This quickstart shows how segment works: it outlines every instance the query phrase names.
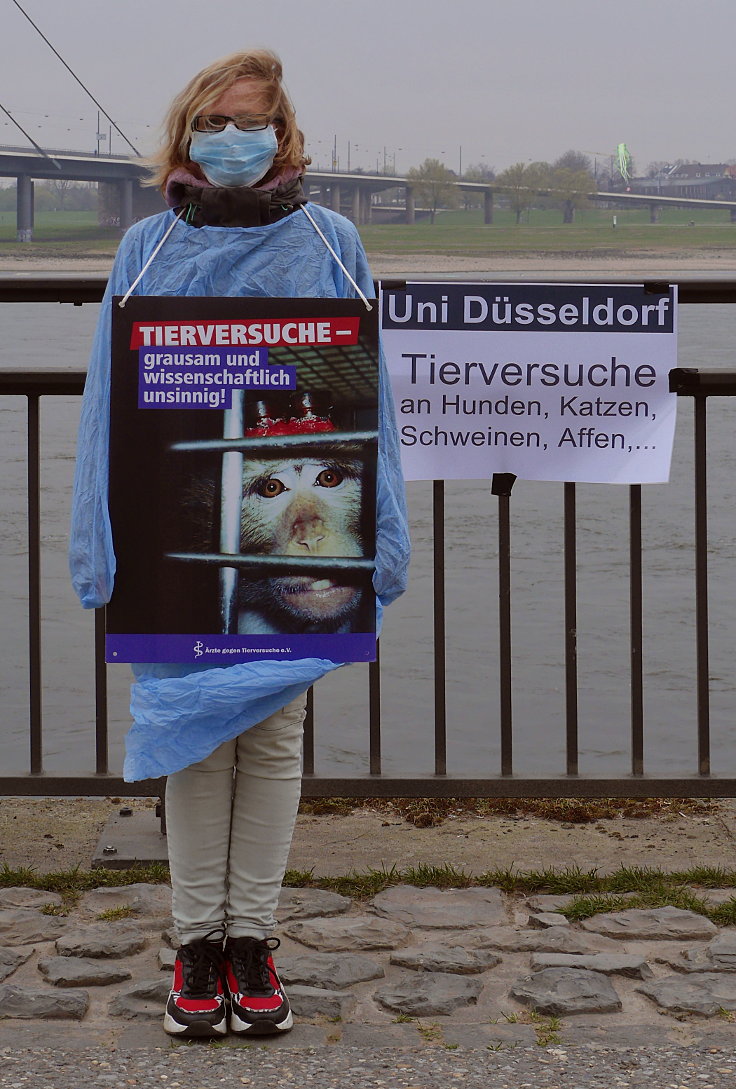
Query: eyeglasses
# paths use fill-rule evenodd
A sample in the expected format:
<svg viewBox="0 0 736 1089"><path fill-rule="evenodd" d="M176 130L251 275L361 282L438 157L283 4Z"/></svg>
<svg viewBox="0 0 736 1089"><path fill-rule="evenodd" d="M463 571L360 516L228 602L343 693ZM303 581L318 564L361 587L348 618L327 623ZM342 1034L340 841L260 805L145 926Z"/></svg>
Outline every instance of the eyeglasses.
<svg viewBox="0 0 736 1089"><path fill-rule="evenodd" d="M211 115L196 115L191 123L191 129L196 132L210 133L223 131L228 124L232 122L240 131L254 131L265 130L272 122L271 118L244 116L231 117L226 115L213 114Z"/></svg>

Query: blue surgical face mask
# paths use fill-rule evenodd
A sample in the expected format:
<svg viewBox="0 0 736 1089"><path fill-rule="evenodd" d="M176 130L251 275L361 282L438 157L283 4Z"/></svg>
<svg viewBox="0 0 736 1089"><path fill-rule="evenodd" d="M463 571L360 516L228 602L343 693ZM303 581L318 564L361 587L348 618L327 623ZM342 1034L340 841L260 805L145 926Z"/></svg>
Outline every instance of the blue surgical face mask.
<svg viewBox="0 0 736 1089"><path fill-rule="evenodd" d="M208 181L219 187L251 186L268 172L273 162L279 145L273 125L264 129L244 131L229 123L222 131L211 133L193 132L191 140L189 155L191 160L199 164Z"/></svg>

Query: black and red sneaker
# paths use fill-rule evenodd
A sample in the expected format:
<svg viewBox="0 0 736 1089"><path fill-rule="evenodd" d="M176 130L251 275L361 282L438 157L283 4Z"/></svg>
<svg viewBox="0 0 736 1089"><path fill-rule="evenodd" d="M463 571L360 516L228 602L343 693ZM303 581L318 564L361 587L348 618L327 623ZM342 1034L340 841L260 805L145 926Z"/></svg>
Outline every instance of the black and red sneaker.
<svg viewBox="0 0 736 1089"><path fill-rule="evenodd" d="M227 1031L227 1009L224 985L224 961L222 937L216 938L211 934L203 938L181 946L177 953L175 964L173 985L167 1003L164 1021L164 1030L171 1035L198 1037L225 1035Z"/></svg>
<svg viewBox="0 0 736 1089"><path fill-rule="evenodd" d="M261 940L250 937L228 938L225 945L225 978L230 1000L230 1028L233 1033L257 1035L284 1032L292 1028L293 1019L288 999L285 994L272 960L271 953L281 943L275 938Z"/></svg>

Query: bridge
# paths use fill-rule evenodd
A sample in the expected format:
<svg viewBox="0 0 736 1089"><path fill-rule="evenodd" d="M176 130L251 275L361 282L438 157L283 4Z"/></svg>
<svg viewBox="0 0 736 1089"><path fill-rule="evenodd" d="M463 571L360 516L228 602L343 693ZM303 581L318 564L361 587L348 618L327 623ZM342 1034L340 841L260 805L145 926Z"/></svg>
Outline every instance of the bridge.
<svg viewBox="0 0 736 1089"><path fill-rule="evenodd" d="M143 186L146 171L145 160L124 156L99 155L64 149L33 149L3 145L0 149L0 177L15 177L17 182L16 225L18 242L30 242L33 236L34 214L34 181L72 180L97 183L100 188L103 222L126 230L135 220L162 210L161 198L157 191ZM408 224L414 223L417 212L415 200L416 183L398 175L330 172L309 169L305 179L305 189L309 199L347 215L356 225L370 223L374 213L374 197L381 192L398 189L403 192L404 202L395 206L394 214ZM567 198L582 196L591 201L630 205L647 205L650 210L650 222L656 222L661 207L729 208L731 221L736 223L736 201L678 197L622 192L588 191L576 194L545 188L533 190L534 195ZM494 195L517 190L491 182L473 182L457 179L452 183L460 192L475 192L483 196L484 224L493 224Z"/></svg>

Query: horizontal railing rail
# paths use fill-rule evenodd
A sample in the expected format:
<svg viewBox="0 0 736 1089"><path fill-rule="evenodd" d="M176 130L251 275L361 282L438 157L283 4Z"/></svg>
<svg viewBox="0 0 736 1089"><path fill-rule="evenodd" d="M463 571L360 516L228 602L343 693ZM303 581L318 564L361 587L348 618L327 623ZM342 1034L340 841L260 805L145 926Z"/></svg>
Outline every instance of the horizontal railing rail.
<svg viewBox="0 0 736 1089"><path fill-rule="evenodd" d="M643 591L642 558L642 488L629 485L629 681L631 696L630 775L611 777L581 776L579 770L576 484L566 483L563 490L564 684L566 754L563 775L524 777L514 774L511 614L511 547L510 524L513 475L496 474L491 488L498 501L499 700L500 764L498 773L480 777L448 773L448 734L446 654L445 486L441 480L432 484L434 774L388 775L382 772L381 658L368 666L368 765L365 775L320 775L315 757L314 702L309 695L304 757L304 794L308 797L441 797L679 797L736 797L736 778L715 776L711 769L708 592L707 398L736 397L736 371L682 368L670 372L670 390L694 401L695 574L697 709L697 767L691 776L651 776L644 769ZM21 775L0 775L0 795L75 796L160 796L163 780L127 783L108 765L107 674L104 658L104 610L97 610L95 621L95 772L82 775L46 774L43 769L42 660L41 655L42 609L40 569L41 531L40 398L81 395L85 376L82 371L46 370L0 370L0 396L21 396L27 399L29 684L29 771ZM64 276L0 277L0 302L64 302L79 305L101 299L106 278ZM683 279L678 281L680 303L736 303L736 280Z"/></svg>
<svg viewBox="0 0 736 1089"><path fill-rule="evenodd" d="M83 275L76 273L41 274L31 273L0 273L0 302L54 302L81 305L102 301L108 277L103 271ZM680 304L736 303L736 279L708 279L700 277L674 276L663 280L630 276L623 277L619 274L585 275L585 282L606 284L618 282L643 283L652 293L659 294L672 284L678 286L678 300ZM423 273L405 277L391 277L374 283L394 288L407 281L440 281L505 282L524 281L529 279L521 274L469 274ZM550 278L549 282L568 282L570 277L559 276Z"/></svg>

